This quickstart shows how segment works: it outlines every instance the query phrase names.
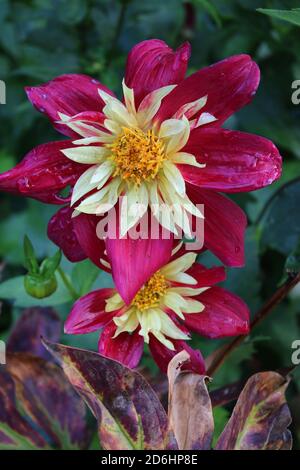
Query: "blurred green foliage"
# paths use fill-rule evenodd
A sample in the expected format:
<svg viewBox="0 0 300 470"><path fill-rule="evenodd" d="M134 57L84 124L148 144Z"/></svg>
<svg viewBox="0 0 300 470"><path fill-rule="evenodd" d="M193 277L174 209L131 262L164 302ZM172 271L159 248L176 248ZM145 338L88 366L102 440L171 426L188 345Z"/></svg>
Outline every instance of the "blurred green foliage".
<svg viewBox="0 0 300 470"><path fill-rule="evenodd" d="M249 53L259 64L262 76L260 88L252 104L230 119L226 126L259 134L272 139L279 148L284 159L283 178L272 186L250 194L238 195L233 198L246 210L249 220L246 244L247 262L245 268L229 270L225 285L248 302L253 314L274 292L284 277L289 266L288 257L299 255L300 221L300 107L291 102L292 82L300 78L300 45L299 10L283 14L274 10L289 10L295 7L295 0L190 0L154 0L142 2L135 0L0 0L0 79L6 82L7 104L0 106L0 171L5 171L22 158L25 153L37 144L61 138L51 127L45 118L35 111L27 100L24 91L24 86L37 84L63 73L77 72L91 74L119 94L127 53L134 44L144 39L156 37L164 40L174 48L187 39L193 44L189 73L232 54ZM0 299L4 300L0 322L0 339L5 339L21 308L30 305L54 305L65 319L70 307L71 296L58 278L59 287L55 294L40 301L27 295L23 286L24 271L22 242L25 234L29 236L40 258L51 255L56 251L46 236L46 225L55 208L1 194L0 243L1 270ZM300 285L292 293L228 360L216 376L212 388L242 379L257 371L291 366L291 342L300 338ZM111 285L111 277L104 273L100 273L87 261L72 265L63 258L62 266L80 296L92 288ZM98 334L82 337L63 336L64 343L96 349ZM207 355L225 342L204 340L195 337L192 343ZM289 393L299 415L300 374L297 374ZM223 410L216 412L220 430L228 413ZM144 364L158 374L150 356L146 352ZM220 263L206 252L201 260L209 264ZM295 425L294 436L300 435L300 422ZM299 267L299 262L293 265L296 271Z"/></svg>

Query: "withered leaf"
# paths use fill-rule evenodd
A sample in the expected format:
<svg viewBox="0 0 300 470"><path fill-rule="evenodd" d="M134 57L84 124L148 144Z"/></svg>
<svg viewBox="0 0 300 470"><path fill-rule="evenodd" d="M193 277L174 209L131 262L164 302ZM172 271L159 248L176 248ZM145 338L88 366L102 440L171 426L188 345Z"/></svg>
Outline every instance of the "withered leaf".
<svg viewBox="0 0 300 470"><path fill-rule="evenodd" d="M7 352L23 352L32 354L45 359L49 360L51 356L41 342L41 336L55 342L59 340L60 333L62 328L60 319L54 309L51 308L33 307L24 310L14 327L7 343Z"/></svg>
<svg viewBox="0 0 300 470"><path fill-rule="evenodd" d="M230 419L220 437L217 444L216 449L223 450L249 450L290 449L292 445L292 439L290 431L287 428L291 421L289 409L286 403L285 393L288 383L286 379L276 372L264 372L253 375L247 382L239 397Z"/></svg>
<svg viewBox="0 0 300 470"><path fill-rule="evenodd" d="M176 449L176 443L173 435L169 432L167 416L154 391L141 375L135 371L129 369L118 362L102 356L97 353L47 342L47 347L60 362L64 371L70 382L87 403L97 419L101 446L108 450L153 449Z"/></svg>
<svg viewBox="0 0 300 470"><path fill-rule="evenodd" d="M180 450L206 450L210 449L214 427L211 401L209 395L206 384L208 377L190 372L181 370L181 365L190 359L187 351L182 351L175 356L169 364L168 370L169 384L169 424L171 429L174 433Z"/></svg>
<svg viewBox="0 0 300 470"><path fill-rule="evenodd" d="M66 379L63 373L59 367L40 358L28 354L17 353L8 355L6 367L1 369L0 442L0 448L22 448L75 449L86 448L89 442L89 432L87 426L85 405Z"/></svg>

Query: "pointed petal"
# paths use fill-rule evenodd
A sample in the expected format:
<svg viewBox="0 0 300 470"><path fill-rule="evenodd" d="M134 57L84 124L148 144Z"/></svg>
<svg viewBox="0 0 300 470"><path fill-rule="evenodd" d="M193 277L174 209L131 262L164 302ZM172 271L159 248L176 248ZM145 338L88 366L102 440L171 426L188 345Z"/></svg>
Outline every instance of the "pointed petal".
<svg viewBox="0 0 300 470"><path fill-rule="evenodd" d="M185 185L185 181L182 175L182 174L176 166L172 163L168 161L165 161L163 167L163 171L166 178L168 182L171 186L179 195L184 196L186 191Z"/></svg>
<svg viewBox="0 0 300 470"><path fill-rule="evenodd" d="M61 191L68 185L73 186L86 167L68 160L61 151L71 146L70 141L61 141L40 145L32 150L25 156L21 162L12 169L0 175L0 190L36 199L47 203L58 204L64 204L70 200L59 195Z"/></svg>
<svg viewBox="0 0 300 470"><path fill-rule="evenodd" d="M219 338L228 336L232 336L249 333L249 309L242 299L220 287L213 287L199 295L198 300L206 307L200 314L187 314L185 317L185 323L187 327L199 334L211 338Z"/></svg>
<svg viewBox="0 0 300 470"><path fill-rule="evenodd" d="M195 262L197 257L196 253L191 252L183 255L172 261L162 268L161 271L168 279L170 275L171 277L178 273L187 271Z"/></svg>
<svg viewBox="0 0 300 470"><path fill-rule="evenodd" d="M132 88L128 88L126 84L124 78L122 84L123 90L123 94L125 102L126 107L130 114L131 114L135 115L136 113L135 101L134 96L134 91Z"/></svg>
<svg viewBox="0 0 300 470"><path fill-rule="evenodd" d="M72 216L73 210L68 206L61 208L58 212L53 215L48 224L48 228L47 232L49 239L59 247L63 252L69 261L74 262L82 261L87 257L85 253L81 247L78 241L74 229Z"/></svg>
<svg viewBox="0 0 300 470"><path fill-rule="evenodd" d="M115 289L101 289L99 290L93 291L82 297L76 301L65 323L64 330L66 334L84 334L96 331L108 324L118 312L114 311L114 312L105 312L106 300L113 295Z"/></svg>
<svg viewBox="0 0 300 470"><path fill-rule="evenodd" d="M157 118L161 121L169 118L184 105L207 95L207 102L199 113L204 111L210 113L218 119L217 124L219 126L232 114L250 102L254 95L258 86L260 77L258 65L247 55L242 54L230 57L208 67L206 67L191 75L179 84L165 99L158 113Z"/></svg>
<svg viewBox="0 0 300 470"><path fill-rule="evenodd" d="M100 163L109 155L109 151L105 147L99 146L74 146L76 147L68 148L61 151L66 157L75 162L83 164L93 164Z"/></svg>
<svg viewBox="0 0 300 470"><path fill-rule="evenodd" d="M188 141L190 130L189 122L184 115L182 119L169 119L163 122L160 128L159 133L159 137L166 140L166 154L171 156L172 154L176 153L184 147Z"/></svg>
<svg viewBox="0 0 300 470"><path fill-rule="evenodd" d="M176 85L170 85L158 89L153 91L147 95L145 97L142 101L138 109L138 113L137 118L139 125L142 128L147 127L151 122L154 116L155 116L161 105L162 99L174 89Z"/></svg>
<svg viewBox="0 0 300 470"><path fill-rule="evenodd" d="M67 74L58 77L51 81L36 87L26 87L26 92L29 99L36 109L47 116L58 131L65 135L71 136L78 135L67 126L56 122L60 119L58 113L59 112L72 116L82 112L91 111L102 112L103 102L100 98L98 92L99 89L104 90L111 95L112 93L109 89L96 80L88 76L79 74Z"/></svg>
<svg viewBox="0 0 300 470"><path fill-rule="evenodd" d="M205 373L205 365L204 360L200 351L198 350L193 350L185 341L181 340L171 340L174 346L174 350L171 350L165 346L159 341L151 334L150 337L149 347L152 355L159 368L166 373L168 365L171 359L180 351L185 350L189 353L191 358L189 362L184 365L183 369L191 370L196 373L201 374Z"/></svg>
<svg viewBox="0 0 300 470"><path fill-rule="evenodd" d="M94 174L97 169L97 165L93 165L86 169L78 179L75 184L73 190L71 200L71 204L72 206L77 202L85 195L97 187L98 183L99 182L96 182L92 184L91 181Z"/></svg>
<svg viewBox="0 0 300 470"><path fill-rule="evenodd" d="M202 163L207 163L204 168L197 168L185 165L178 165L183 176L186 181L199 186L203 189L213 189L224 192L235 192L256 190L270 184L281 176L282 160L276 147L270 140L254 135L242 132L211 128L205 130L200 128L192 131L190 137L189 141L184 150L194 155Z"/></svg>
<svg viewBox="0 0 300 470"><path fill-rule="evenodd" d="M205 221L204 222L204 241L205 247L211 251L226 265L231 266L239 267L244 265L244 238L247 221L246 216L240 207L229 199L220 194L210 191L200 190L195 186L189 185L188 192L189 196L194 204L204 204Z"/></svg>
<svg viewBox="0 0 300 470"><path fill-rule="evenodd" d="M99 342L98 349L99 353L105 356L120 362L126 366L134 369L138 364L142 355L144 342L142 337L138 334L138 330L131 334L124 332L120 334L115 338L113 338L117 328L117 326L113 323L108 324L102 332Z"/></svg>
<svg viewBox="0 0 300 470"><path fill-rule="evenodd" d="M119 292L126 304L129 304L137 292L155 272L168 262L170 258L173 244L173 240L171 235L169 239L130 239L130 232L127 238L106 239L107 254L111 264L114 281Z"/></svg>
<svg viewBox="0 0 300 470"><path fill-rule="evenodd" d="M133 186L126 192L127 200L127 204L125 205L121 202L121 236L125 236L128 231L137 224L137 223L143 216L147 210L148 206L149 198L147 188L145 184L142 184L138 187Z"/></svg>
<svg viewBox="0 0 300 470"><path fill-rule="evenodd" d="M175 52L170 48L161 40L154 39L141 42L134 47L129 54L127 59L125 81L128 87L133 88L137 106L147 94L154 90L162 87L168 85L176 84L182 81L185 75L190 54L190 45L187 43L182 44Z"/></svg>

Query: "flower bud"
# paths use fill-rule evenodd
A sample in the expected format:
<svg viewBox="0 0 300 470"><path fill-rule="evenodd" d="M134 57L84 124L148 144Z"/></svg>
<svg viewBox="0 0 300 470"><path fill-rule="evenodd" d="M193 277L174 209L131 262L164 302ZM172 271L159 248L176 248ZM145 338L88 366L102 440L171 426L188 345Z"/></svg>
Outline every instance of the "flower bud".
<svg viewBox="0 0 300 470"><path fill-rule="evenodd" d="M43 278L39 276L35 276L33 275L27 274L24 279L24 286L27 293L31 296L36 298L41 299L48 297L56 291L57 287L57 281L55 275L48 278Z"/></svg>

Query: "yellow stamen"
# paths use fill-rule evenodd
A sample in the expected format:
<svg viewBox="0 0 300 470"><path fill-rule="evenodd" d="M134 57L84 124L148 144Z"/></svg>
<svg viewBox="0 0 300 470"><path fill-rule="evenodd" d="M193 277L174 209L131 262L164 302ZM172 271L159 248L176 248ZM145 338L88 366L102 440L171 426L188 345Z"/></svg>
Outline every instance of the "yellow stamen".
<svg viewBox="0 0 300 470"><path fill-rule="evenodd" d="M122 132L112 144L106 144L112 153L111 157L115 164L116 168L113 176L119 176L123 179L133 183L139 186L144 181L150 180L155 178L163 163L166 159L163 142L154 134L153 130L149 130L145 132L137 128L128 128L124 127Z"/></svg>
<svg viewBox="0 0 300 470"><path fill-rule="evenodd" d="M156 272L139 291L134 298L132 302L132 305L136 306L138 310L142 311L159 306L161 298L167 291L168 287L168 284L164 275L163 276L160 272Z"/></svg>

